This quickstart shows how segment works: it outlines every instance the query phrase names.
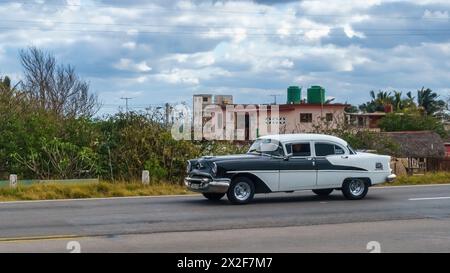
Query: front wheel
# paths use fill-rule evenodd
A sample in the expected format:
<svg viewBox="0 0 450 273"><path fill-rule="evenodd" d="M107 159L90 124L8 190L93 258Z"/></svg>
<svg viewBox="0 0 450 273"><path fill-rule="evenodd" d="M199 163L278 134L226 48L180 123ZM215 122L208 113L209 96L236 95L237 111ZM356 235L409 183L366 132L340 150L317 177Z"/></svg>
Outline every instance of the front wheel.
<svg viewBox="0 0 450 273"><path fill-rule="evenodd" d="M253 183L251 179L244 177L239 177L235 179L234 179L230 186L229 190L228 188L227 196L229 200L232 204L246 204L252 201L255 193L255 188Z"/></svg>
<svg viewBox="0 0 450 273"><path fill-rule="evenodd" d="M315 189L317 190L312 190L313 192L314 193L319 196L326 196L330 195L333 191L335 189Z"/></svg>
<svg viewBox="0 0 450 273"><path fill-rule="evenodd" d="M345 197L346 198L350 200L357 200L361 199L365 197L368 191L369 185L367 182L361 179L356 178L352 178L352 179L347 180L343 183L342 192Z"/></svg>
<svg viewBox="0 0 450 273"><path fill-rule="evenodd" d="M225 193L203 193L203 196L209 200L212 201L218 201L222 198L224 197Z"/></svg>

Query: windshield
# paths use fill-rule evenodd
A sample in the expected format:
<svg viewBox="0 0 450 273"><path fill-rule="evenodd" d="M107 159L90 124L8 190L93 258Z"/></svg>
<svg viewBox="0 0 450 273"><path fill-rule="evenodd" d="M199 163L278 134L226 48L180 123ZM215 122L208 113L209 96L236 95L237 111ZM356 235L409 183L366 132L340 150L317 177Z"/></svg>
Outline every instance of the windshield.
<svg viewBox="0 0 450 273"><path fill-rule="evenodd" d="M356 154L356 151L349 145L347 145L347 147L349 150L350 154Z"/></svg>
<svg viewBox="0 0 450 273"><path fill-rule="evenodd" d="M277 140L269 139L258 139L253 143L248 152L249 153L255 153L268 155L273 156L283 156L284 152L282 146Z"/></svg>

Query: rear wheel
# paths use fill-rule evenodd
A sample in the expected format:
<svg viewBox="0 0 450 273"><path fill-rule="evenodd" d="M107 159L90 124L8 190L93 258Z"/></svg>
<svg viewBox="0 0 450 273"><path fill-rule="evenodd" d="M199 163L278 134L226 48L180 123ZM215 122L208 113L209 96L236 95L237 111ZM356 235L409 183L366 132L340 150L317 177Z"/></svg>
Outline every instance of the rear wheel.
<svg viewBox="0 0 450 273"><path fill-rule="evenodd" d="M321 196L326 196L330 195L333 191L335 189L315 189L317 190L312 190L316 195Z"/></svg>
<svg viewBox="0 0 450 273"><path fill-rule="evenodd" d="M343 184L342 190L343 194L347 199L352 200L358 200L364 198L368 192L369 184L368 182L361 179L356 178L353 178L346 180Z"/></svg>
<svg viewBox="0 0 450 273"><path fill-rule="evenodd" d="M217 201L224 197L225 193L203 193L203 196L209 200L212 201Z"/></svg>
<svg viewBox="0 0 450 273"><path fill-rule="evenodd" d="M229 200L232 204L246 204L252 201L255 193L255 188L254 184L252 180L246 177L237 177L237 178L233 180L227 193L227 196Z"/></svg>

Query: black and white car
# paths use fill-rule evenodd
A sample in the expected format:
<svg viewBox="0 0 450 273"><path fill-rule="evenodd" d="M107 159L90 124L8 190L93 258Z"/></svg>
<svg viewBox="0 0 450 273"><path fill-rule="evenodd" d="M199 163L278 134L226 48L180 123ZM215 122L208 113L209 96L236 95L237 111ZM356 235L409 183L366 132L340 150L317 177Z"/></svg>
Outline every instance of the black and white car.
<svg viewBox="0 0 450 273"><path fill-rule="evenodd" d="M285 134L260 137L255 141L246 154L239 155L204 157L188 161L187 171L188 175L185 179L185 184L191 191L200 192L207 198L211 200L219 200L226 194L230 202L234 204L244 204L250 202L256 193L289 192L307 190L312 190L316 195L327 196L334 190L341 190L346 199L355 200L365 198L370 186L394 180L396 176L391 173L389 156L368 153L356 152L343 140L334 136L315 134Z"/></svg>

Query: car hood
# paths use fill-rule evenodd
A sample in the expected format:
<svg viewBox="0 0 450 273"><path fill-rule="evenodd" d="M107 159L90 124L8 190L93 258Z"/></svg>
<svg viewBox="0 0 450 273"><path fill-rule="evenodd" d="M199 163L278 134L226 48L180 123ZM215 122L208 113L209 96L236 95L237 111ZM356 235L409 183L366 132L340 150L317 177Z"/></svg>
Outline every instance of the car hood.
<svg viewBox="0 0 450 273"><path fill-rule="evenodd" d="M203 160L211 162L219 162L237 160L247 160L256 159L261 157L261 155L253 154L236 154L238 155L234 155L216 156L206 156L199 159L199 160Z"/></svg>

